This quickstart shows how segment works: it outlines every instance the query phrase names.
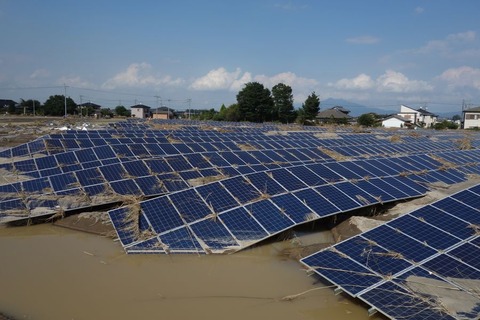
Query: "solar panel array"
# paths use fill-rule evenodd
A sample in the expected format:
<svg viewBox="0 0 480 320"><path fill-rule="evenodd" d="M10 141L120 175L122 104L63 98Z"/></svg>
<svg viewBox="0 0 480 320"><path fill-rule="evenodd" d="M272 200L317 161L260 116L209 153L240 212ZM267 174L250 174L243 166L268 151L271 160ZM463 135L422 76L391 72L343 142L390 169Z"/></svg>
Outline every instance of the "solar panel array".
<svg viewBox="0 0 480 320"><path fill-rule="evenodd" d="M392 319L478 319L480 315L480 253L480 185L477 185L416 210L368 231L313 254L301 260L310 270L336 285L351 296L359 298Z"/></svg>
<svg viewBox="0 0 480 320"><path fill-rule="evenodd" d="M435 139L426 134L404 134L400 141L393 139L393 133L380 131L360 134L353 133L348 128L333 133L325 128L265 125L167 121L142 122L137 120L117 123L107 130L85 131L71 131L45 136L34 141L0 152L0 168L18 176L17 182L0 185L0 221L8 221L114 203L133 204L109 212L126 252L217 252L236 251L301 223L375 204L422 196L427 190L426 185L435 182L451 184L466 180L467 174L480 173L476 160L480 154L475 149L460 151L453 141L458 137ZM176 238L181 244L172 243Z"/></svg>

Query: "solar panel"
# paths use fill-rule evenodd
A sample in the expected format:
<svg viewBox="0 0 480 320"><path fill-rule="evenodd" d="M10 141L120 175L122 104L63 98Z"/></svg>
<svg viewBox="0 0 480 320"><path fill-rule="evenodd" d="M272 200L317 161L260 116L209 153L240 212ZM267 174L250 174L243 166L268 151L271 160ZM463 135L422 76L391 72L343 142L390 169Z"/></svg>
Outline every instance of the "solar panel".
<svg viewBox="0 0 480 320"><path fill-rule="evenodd" d="M349 294L362 300L393 319L476 319L480 314L480 300L474 293L478 288L477 281L480 276L480 247L473 243L480 242L476 225L480 211L462 203L464 200L476 203L476 197L469 197L473 192L465 190L423 207L354 237L302 259L302 263ZM363 282L368 276L383 275L362 286ZM351 259L357 263L352 265Z"/></svg>

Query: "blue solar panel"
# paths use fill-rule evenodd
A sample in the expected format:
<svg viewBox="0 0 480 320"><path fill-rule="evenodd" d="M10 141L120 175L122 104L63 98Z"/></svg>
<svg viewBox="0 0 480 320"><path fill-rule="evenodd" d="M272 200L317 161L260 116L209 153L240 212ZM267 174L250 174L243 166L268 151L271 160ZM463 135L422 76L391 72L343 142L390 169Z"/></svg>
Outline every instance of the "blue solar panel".
<svg viewBox="0 0 480 320"><path fill-rule="evenodd" d="M218 213L229 209L239 205L239 204L230 194L220 183L213 183L202 186L196 188L197 191L202 197L209 207L210 206L213 210L213 211Z"/></svg>
<svg viewBox="0 0 480 320"><path fill-rule="evenodd" d="M176 207L181 216L184 220L188 222L192 222L202 218L204 218L213 214L212 210L208 207L200 196L193 189L190 189L175 193L169 195L169 197Z"/></svg>
<svg viewBox="0 0 480 320"><path fill-rule="evenodd" d="M377 178L373 179L369 179L368 182L369 182L378 188L382 190L392 196L396 199L401 199L410 197L408 194L399 189L395 186L393 186L385 181L383 178Z"/></svg>
<svg viewBox="0 0 480 320"><path fill-rule="evenodd" d="M238 201L242 204L249 202L260 197L260 193L246 180L242 177L234 177L236 178L226 179L221 182Z"/></svg>
<svg viewBox="0 0 480 320"><path fill-rule="evenodd" d="M475 225L480 225L480 215L478 210L473 209L473 208L453 199L453 197L449 197L434 203L433 206L453 215L458 218Z"/></svg>
<svg viewBox="0 0 480 320"><path fill-rule="evenodd" d="M272 196L271 200L281 211L296 223L300 223L314 219L319 217L317 214L313 213L311 209L305 206L305 204L292 194L285 194L273 197Z"/></svg>
<svg viewBox="0 0 480 320"><path fill-rule="evenodd" d="M286 190L291 191L297 190L300 189L307 187L306 186L303 182L295 177L295 176L285 169L280 169L276 170L273 170L269 172L269 173L274 180L282 185Z"/></svg>
<svg viewBox="0 0 480 320"><path fill-rule="evenodd" d="M128 174L128 178L134 177L132 178L146 176L150 175L151 172L148 167L144 164L144 162L139 160L139 161L124 162L123 165Z"/></svg>
<svg viewBox="0 0 480 320"><path fill-rule="evenodd" d="M141 191L136 184L134 180L122 180L118 181L112 182L110 184L113 190L117 193L123 195L141 195Z"/></svg>
<svg viewBox="0 0 480 320"><path fill-rule="evenodd" d="M361 234L364 237L373 241L377 244L388 250L402 255L406 259L411 260L415 262L419 262L434 255L437 251L420 242L417 241L385 225L381 226Z"/></svg>
<svg viewBox="0 0 480 320"><path fill-rule="evenodd" d="M234 251L239 249L239 245L226 228L225 226L216 219L206 219L193 224L190 227L197 237L199 239L207 246L206 251L210 251L221 250L221 252L228 251L229 249Z"/></svg>
<svg viewBox="0 0 480 320"><path fill-rule="evenodd" d="M326 167L324 164L310 164L306 166L306 167L311 170L325 181L331 183L344 180L344 178L335 172ZM343 171L347 172L348 170L344 168Z"/></svg>
<svg viewBox="0 0 480 320"><path fill-rule="evenodd" d="M202 155L198 154L187 154L189 155L184 155L184 156L193 167L196 168L202 169L203 168L211 168L212 166L212 164L207 161Z"/></svg>
<svg viewBox="0 0 480 320"><path fill-rule="evenodd" d="M169 173L165 174L162 174L157 176L157 177L163 184L166 187L167 191L172 192L176 191L183 190L189 186L177 175L173 174L167 174Z"/></svg>
<svg viewBox="0 0 480 320"><path fill-rule="evenodd" d="M236 239L241 241L246 240L244 241L260 240L267 237L269 235L265 230L243 207L228 211L219 215L220 218Z"/></svg>
<svg viewBox="0 0 480 320"><path fill-rule="evenodd" d="M103 183L105 181L97 168L90 168L92 169L87 169L75 172L78 180L81 185L82 186L86 186Z"/></svg>
<svg viewBox="0 0 480 320"><path fill-rule="evenodd" d="M480 280L480 271L447 255L440 255L424 263L423 267L433 272L442 277L446 278L462 287L466 286L465 279L474 280ZM479 287L472 282L472 286Z"/></svg>
<svg viewBox="0 0 480 320"><path fill-rule="evenodd" d="M260 192L261 193L267 195L273 195L277 194L284 193L286 190L281 187L278 183L271 178L265 173L263 172L258 172L260 173L256 173L248 175L248 179Z"/></svg>
<svg viewBox="0 0 480 320"><path fill-rule="evenodd" d="M162 181L159 181L157 177L153 176L145 176L147 177L143 177L135 179L136 184L137 184L144 195L148 196L162 194L166 193L166 190L161 182Z"/></svg>
<svg viewBox="0 0 480 320"><path fill-rule="evenodd" d="M412 294L412 292L391 282L387 282L361 295L361 299L362 299L375 306L385 314L393 319L431 320L454 320L455 318L441 311L441 309L435 308L429 303L427 299L422 299Z"/></svg>
<svg viewBox="0 0 480 320"><path fill-rule="evenodd" d="M359 236L342 242L335 246L336 249L347 256L383 276L390 276L398 273L412 266L412 264L399 256L380 247L374 243L364 238Z"/></svg>
<svg viewBox="0 0 480 320"><path fill-rule="evenodd" d="M106 180L107 181L116 181L124 179L127 177L127 172L126 172L121 164L114 164L110 165L97 167L101 172Z"/></svg>
<svg viewBox="0 0 480 320"><path fill-rule="evenodd" d="M295 176L301 180L307 185L312 187L313 186L317 186L321 185L326 184L326 181L322 178L314 173L312 170L308 169L308 167L304 166L294 166L296 167L291 167L287 169L288 171L292 172Z"/></svg>
<svg viewBox="0 0 480 320"><path fill-rule="evenodd" d="M453 249L448 252L449 255L454 257L459 260L468 265L477 267L480 266L480 248L474 245L467 242Z"/></svg>
<svg viewBox="0 0 480 320"><path fill-rule="evenodd" d="M280 231L284 230L294 225L294 222L290 219L277 207L271 202L266 200L256 202L246 206L246 208L267 231L271 233L276 233Z"/></svg>
<svg viewBox="0 0 480 320"><path fill-rule="evenodd" d="M470 224L463 220L461 220L432 206L428 205L412 212L411 215L420 219L457 237L461 239L466 239L470 237L475 234L475 230L471 226Z"/></svg>
<svg viewBox="0 0 480 320"><path fill-rule="evenodd" d="M137 235L138 230L147 230L149 227L148 223L144 215L139 213L137 208L134 206L129 206L109 211L109 215L121 242L125 246L137 240L138 234Z"/></svg>
<svg viewBox="0 0 480 320"><path fill-rule="evenodd" d="M192 166L183 156L179 155L178 156L174 156L165 158L164 159L168 161L169 165L171 166L174 171L179 171L190 170L194 168Z"/></svg>
<svg viewBox="0 0 480 320"><path fill-rule="evenodd" d="M459 239L452 236L424 222L409 215L406 215L401 217L390 222L389 225L391 227L401 231L401 232L410 236L415 239L424 243L438 250L445 250L450 247L458 243Z"/></svg>
<svg viewBox="0 0 480 320"><path fill-rule="evenodd" d="M92 149L80 149L82 150L78 150L74 151L74 152L80 163L95 161L98 159L96 155Z"/></svg>
<svg viewBox="0 0 480 320"><path fill-rule="evenodd" d="M324 250L302 259L302 262L310 268L321 273L321 275L330 281L342 287L342 288L353 296L355 296L367 288L380 282L382 278L371 271L350 259L346 256L337 252L329 250Z"/></svg>
<svg viewBox="0 0 480 320"><path fill-rule="evenodd" d="M20 172L24 172L37 171L37 168L34 159L30 159L26 160L20 161L14 163L15 170L19 171Z"/></svg>
<svg viewBox="0 0 480 320"><path fill-rule="evenodd" d="M159 236L164 246L166 246L166 251L189 252L204 252L200 244L197 240L195 236L186 226L181 228L177 229Z"/></svg>
<svg viewBox="0 0 480 320"><path fill-rule="evenodd" d="M347 211L352 210L361 206L360 204L351 198L333 185L327 185L313 188L342 211Z"/></svg>
<svg viewBox="0 0 480 320"><path fill-rule="evenodd" d="M54 156L47 156L45 157L35 158L35 160L38 170L46 169L50 168L54 168L58 166L58 165Z"/></svg>
<svg viewBox="0 0 480 320"><path fill-rule="evenodd" d="M315 213L322 217L327 216L340 212L340 209L338 208L318 193L311 189L304 190L298 191L293 194L306 205L312 209Z"/></svg>
<svg viewBox="0 0 480 320"><path fill-rule="evenodd" d="M157 198L153 201L153 200L143 202L141 206L143 213L150 223L156 233L161 233L184 225L184 221L181 219L180 215L177 211L172 203L169 198L164 196Z"/></svg>
<svg viewBox="0 0 480 320"><path fill-rule="evenodd" d="M476 209L480 209L480 196L477 194L468 190L464 190L451 196L452 198L457 200Z"/></svg>
<svg viewBox="0 0 480 320"><path fill-rule="evenodd" d="M337 188L343 192L348 195L356 201L364 206L375 204L379 202L376 198L365 191L363 190L355 184L347 181L348 182L344 182L336 183L335 186Z"/></svg>
<svg viewBox="0 0 480 320"><path fill-rule="evenodd" d="M145 160L145 163L148 167L152 173L162 174L163 173L173 172L173 169L169 166L168 162L163 159L147 159L149 160Z"/></svg>
<svg viewBox="0 0 480 320"><path fill-rule="evenodd" d="M37 178L39 179L28 180L21 183L22 187L22 190L26 192L41 193L48 193L53 191L52 187L48 178Z"/></svg>
<svg viewBox="0 0 480 320"><path fill-rule="evenodd" d="M51 176L50 178L51 184L55 192L56 191L62 191L68 189L80 187L78 181L74 175L75 174L69 173L64 173L66 174L62 174Z"/></svg>

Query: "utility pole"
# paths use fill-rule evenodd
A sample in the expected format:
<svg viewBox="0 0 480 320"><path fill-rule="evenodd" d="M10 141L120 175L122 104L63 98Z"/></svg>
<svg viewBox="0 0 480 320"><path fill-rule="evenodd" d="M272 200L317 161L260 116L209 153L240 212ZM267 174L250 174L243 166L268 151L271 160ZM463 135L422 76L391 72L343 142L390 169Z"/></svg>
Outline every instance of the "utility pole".
<svg viewBox="0 0 480 320"><path fill-rule="evenodd" d="M36 100L32 99L33 109L33 116L35 116L35 101Z"/></svg>
<svg viewBox="0 0 480 320"><path fill-rule="evenodd" d="M161 102L161 96L157 95L154 96L156 99L157 108L156 112L158 115L159 109L159 98ZM167 116L168 118L168 113ZM160 106L161 108L161 105Z"/></svg>
<svg viewBox="0 0 480 320"><path fill-rule="evenodd" d="M188 105L188 119L191 120L191 100L193 99L189 98L187 99Z"/></svg>
<svg viewBox="0 0 480 320"><path fill-rule="evenodd" d="M64 82L64 103L65 113L64 118L67 118L67 105L66 90L67 87Z"/></svg>

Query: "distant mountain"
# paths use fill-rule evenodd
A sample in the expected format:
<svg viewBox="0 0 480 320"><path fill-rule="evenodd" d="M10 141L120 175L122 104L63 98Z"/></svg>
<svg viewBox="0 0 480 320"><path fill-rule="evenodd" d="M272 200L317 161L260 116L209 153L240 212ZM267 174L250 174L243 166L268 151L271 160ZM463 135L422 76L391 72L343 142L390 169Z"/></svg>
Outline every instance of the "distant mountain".
<svg viewBox="0 0 480 320"><path fill-rule="evenodd" d="M341 106L351 111L350 114L352 116L358 116L367 113L375 113L383 115L394 114L398 113L400 109L400 104L398 109L384 109L372 107L367 106L345 100L341 99L329 98L321 101L320 106L321 110L329 109L335 106Z"/></svg>

